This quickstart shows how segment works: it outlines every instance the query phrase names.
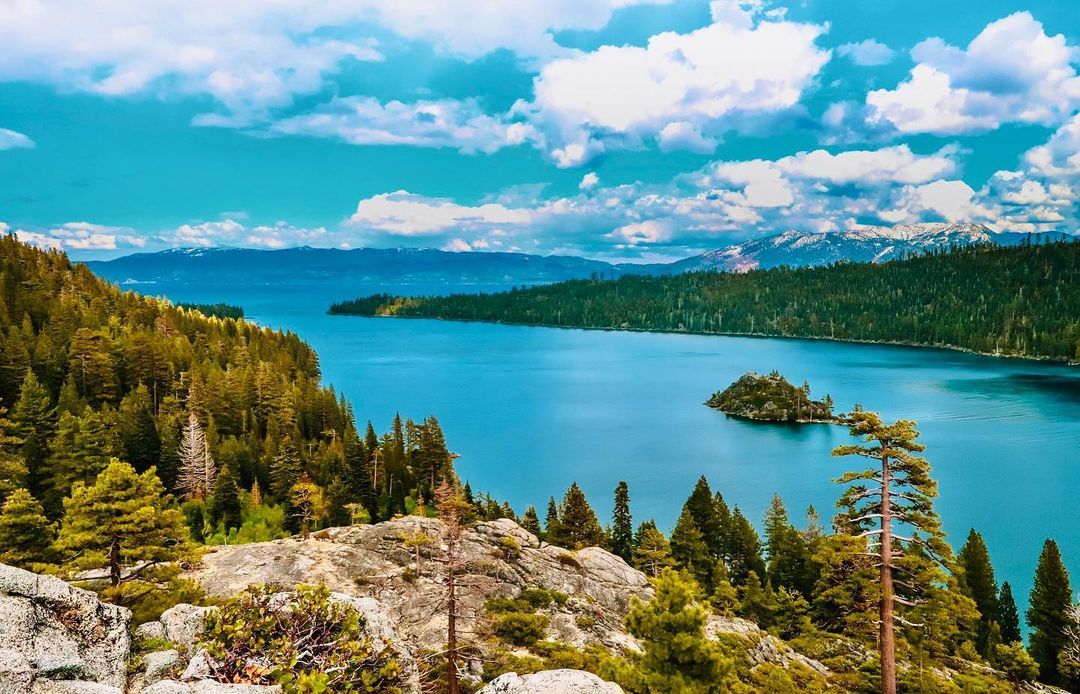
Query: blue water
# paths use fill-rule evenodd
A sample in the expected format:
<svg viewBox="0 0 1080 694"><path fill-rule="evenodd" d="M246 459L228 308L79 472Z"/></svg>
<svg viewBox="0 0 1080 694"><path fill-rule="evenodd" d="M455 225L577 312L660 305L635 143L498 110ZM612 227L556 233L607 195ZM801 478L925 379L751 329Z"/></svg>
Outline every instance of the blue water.
<svg viewBox="0 0 1080 694"><path fill-rule="evenodd" d="M961 544L970 526L984 533L999 579L1010 581L1023 612L1038 552L1047 535L1058 539L1076 587L1080 587L1080 528L1077 523L1080 485L1080 369L1027 361L996 359L946 351L812 341L590 331L325 315L329 302L375 291L432 292L435 287L237 288L143 286L144 293L163 293L177 300L226 301L243 305L250 319L295 331L319 352L325 378L352 401L359 416L384 431L396 411L418 419L434 413L442 423L462 477L522 511L530 502L542 511L550 494L558 497L576 479L603 519L609 518L612 492L619 479L629 482L635 522L651 517L669 529L697 477L701 474L752 519L759 520L774 492L780 493L796 519L812 503L828 522L840 489L830 481L855 461L831 458L831 448L850 439L844 428L826 425L784 426L756 424L729 418L702 405L704 399L748 370L778 370L794 382L810 381L815 397L830 393L841 410L858 402L888 418L916 419L941 492L938 507L954 545Z"/></svg>

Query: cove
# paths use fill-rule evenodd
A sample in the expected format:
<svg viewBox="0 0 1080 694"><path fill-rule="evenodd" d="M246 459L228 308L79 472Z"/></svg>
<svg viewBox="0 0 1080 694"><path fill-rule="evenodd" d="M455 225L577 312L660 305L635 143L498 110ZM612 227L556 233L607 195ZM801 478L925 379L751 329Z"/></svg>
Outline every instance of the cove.
<svg viewBox="0 0 1080 694"><path fill-rule="evenodd" d="M269 287L148 285L138 289L182 301L225 301L243 306L250 320L295 331L318 351L325 379L352 402L359 418L385 431L395 411L419 419L434 413L442 424L462 477L520 511L532 503L542 512L549 496L559 496L576 479L605 523L610 517L613 489L620 479L629 483L635 523L652 517L668 531L698 475L706 474L713 488L758 524L774 492L781 495L798 525L804 509L812 503L828 524L840 489L831 480L856 461L831 458L831 448L850 439L844 427L824 425L771 425L733 419L704 406L703 400L747 371L778 370L796 384L807 378L816 397L830 393L841 411L858 402L890 419L916 419L941 493L937 504L953 546L961 545L970 526L984 533L999 580L1011 582L1022 613L1025 608L1037 555L1047 535L1058 540L1075 586L1080 584L1080 534L1076 511L1080 490L1080 368L1023 360L999 359L943 350L803 340L575 330L486 324L325 315L330 301L377 291L423 294L461 287Z"/></svg>

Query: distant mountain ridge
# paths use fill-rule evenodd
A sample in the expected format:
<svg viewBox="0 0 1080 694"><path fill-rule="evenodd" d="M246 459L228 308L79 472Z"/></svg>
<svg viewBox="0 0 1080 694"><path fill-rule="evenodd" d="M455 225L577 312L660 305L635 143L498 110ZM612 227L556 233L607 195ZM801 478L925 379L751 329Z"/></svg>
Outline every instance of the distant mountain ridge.
<svg viewBox="0 0 1080 694"><path fill-rule="evenodd" d="M107 261L91 261L86 263L97 275L122 284L170 282L234 283L240 275L247 284L272 284L286 282L412 283L489 284L547 283L598 276L609 279L631 274L659 275L706 270L741 272L780 266L803 267L825 265L840 261L879 262L937 249L983 243L1012 246L1032 240L1058 240L1075 237L1058 232L1035 234L996 232L981 224L919 224L888 227L873 226L834 232L789 231L739 243L668 264L616 264L574 256L556 255L545 256L505 252L452 252L428 248L344 249L302 247L278 250L235 248L182 248L150 253L139 253Z"/></svg>
<svg viewBox="0 0 1080 694"><path fill-rule="evenodd" d="M810 232L791 230L775 235L743 242L672 263L675 272L713 270L742 272L754 269L765 269L782 266L803 267L826 265L841 261L864 262L881 262L938 249L983 243L1010 246L1020 245L1030 239L1036 242L1068 239L1069 235L1058 232L1031 234L1012 232L996 232L981 224L958 224L933 223L929 224L860 227L852 230L828 232Z"/></svg>

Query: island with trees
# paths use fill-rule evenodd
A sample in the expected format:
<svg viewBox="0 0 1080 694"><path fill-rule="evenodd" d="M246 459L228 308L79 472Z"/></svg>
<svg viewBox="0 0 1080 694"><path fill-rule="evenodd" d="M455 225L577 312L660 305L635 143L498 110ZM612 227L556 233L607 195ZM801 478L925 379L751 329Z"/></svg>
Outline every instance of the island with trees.
<svg viewBox="0 0 1080 694"><path fill-rule="evenodd" d="M792 423L845 423L845 419L834 414L832 397L827 394L820 400L812 400L809 385L805 380L802 386L796 387L775 370L765 376L752 372L746 373L724 390L715 392L704 404L732 416L757 421Z"/></svg>

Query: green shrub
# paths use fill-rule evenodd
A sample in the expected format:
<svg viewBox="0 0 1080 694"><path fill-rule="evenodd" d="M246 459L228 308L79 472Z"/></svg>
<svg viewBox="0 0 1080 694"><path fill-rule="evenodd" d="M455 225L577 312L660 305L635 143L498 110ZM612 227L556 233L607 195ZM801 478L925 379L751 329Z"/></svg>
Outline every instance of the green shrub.
<svg viewBox="0 0 1080 694"><path fill-rule="evenodd" d="M494 622L492 630L501 639L515 646L530 646L543 637L549 622L549 618L543 615L528 614L517 612L509 612L497 616Z"/></svg>
<svg viewBox="0 0 1080 694"><path fill-rule="evenodd" d="M358 693L400 693L401 670L388 647L377 652L362 630L363 616L351 606L330 601L326 587L298 586L283 603L272 599L277 590L268 586L253 586L224 604L208 617L205 634L200 644L218 664L214 676L220 682L268 685L280 683L287 694Z"/></svg>
<svg viewBox="0 0 1080 694"><path fill-rule="evenodd" d="M533 608L534 610L546 607L553 603L559 606L564 606L567 602L569 596L565 593L537 588L529 588L521 591L517 599L523 601Z"/></svg>
<svg viewBox="0 0 1080 694"><path fill-rule="evenodd" d="M596 623L595 618L591 615L587 614L581 614L576 617L575 621L578 627L582 629L590 629L594 627Z"/></svg>

